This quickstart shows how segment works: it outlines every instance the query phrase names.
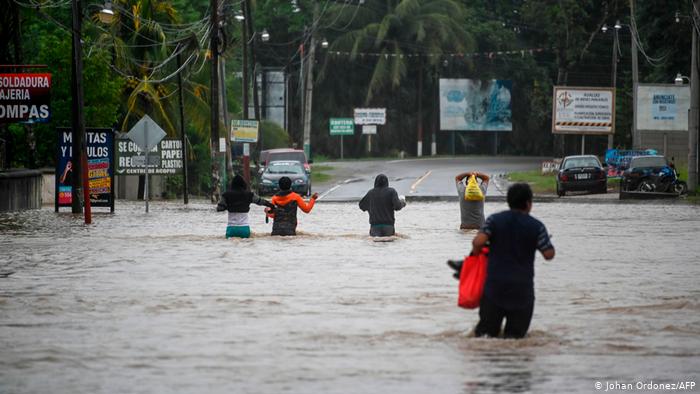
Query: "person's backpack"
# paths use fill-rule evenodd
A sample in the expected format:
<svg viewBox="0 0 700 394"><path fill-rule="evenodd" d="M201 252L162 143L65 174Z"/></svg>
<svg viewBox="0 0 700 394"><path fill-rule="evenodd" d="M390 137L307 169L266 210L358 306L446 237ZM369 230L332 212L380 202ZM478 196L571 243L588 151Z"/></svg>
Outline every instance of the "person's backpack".
<svg viewBox="0 0 700 394"><path fill-rule="evenodd" d="M473 173L469 178L465 190L464 199L470 201L484 201L484 195L476 180L476 177Z"/></svg>

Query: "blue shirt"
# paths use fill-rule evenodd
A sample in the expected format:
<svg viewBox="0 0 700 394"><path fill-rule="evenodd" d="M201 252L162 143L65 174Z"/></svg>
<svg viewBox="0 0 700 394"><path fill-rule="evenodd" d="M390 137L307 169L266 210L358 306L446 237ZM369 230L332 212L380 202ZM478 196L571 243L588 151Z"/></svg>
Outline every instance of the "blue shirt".
<svg viewBox="0 0 700 394"><path fill-rule="evenodd" d="M535 252L553 248L546 229L543 223L526 213L515 210L510 210L494 214L488 217L480 231L489 236L490 248L488 260L487 276L483 295L496 305L506 309L518 309L530 307L534 302L534 268Z"/></svg>

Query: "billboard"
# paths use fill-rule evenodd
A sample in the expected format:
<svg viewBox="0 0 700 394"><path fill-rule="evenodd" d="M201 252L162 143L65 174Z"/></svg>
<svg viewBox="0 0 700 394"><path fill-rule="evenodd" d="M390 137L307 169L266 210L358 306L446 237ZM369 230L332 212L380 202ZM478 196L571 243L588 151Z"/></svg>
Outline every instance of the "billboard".
<svg viewBox="0 0 700 394"><path fill-rule="evenodd" d="M182 173L184 159L182 145L182 140L174 138L163 138L149 153L148 161L149 163L149 174L160 175L172 175ZM116 146L116 171L117 175L145 175L146 165L146 157L137 144L129 139L117 139Z"/></svg>
<svg viewBox="0 0 700 394"><path fill-rule="evenodd" d="M440 79L439 83L440 97L440 130L496 131L512 131L511 112L511 101L512 81L508 80L485 80L487 81L468 79Z"/></svg>
<svg viewBox="0 0 700 394"><path fill-rule="evenodd" d="M638 84L637 89L637 110L635 111L637 118L637 130L662 131L688 131L688 111L690 107L690 87L686 85L654 84Z"/></svg>
<svg viewBox="0 0 700 394"><path fill-rule="evenodd" d="M235 142L250 143L256 143L258 139L258 134L259 122L256 120L235 120L231 120L231 141Z"/></svg>
<svg viewBox="0 0 700 394"><path fill-rule="evenodd" d="M552 133L557 134L576 134L603 135L614 134L615 114L615 97L613 88L579 87L555 86L553 90L553 102Z"/></svg>
<svg viewBox="0 0 700 394"><path fill-rule="evenodd" d="M44 123L49 121L50 117L50 98L51 74L47 73L0 73L0 123L26 122L29 123Z"/></svg>
<svg viewBox="0 0 700 394"><path fill-rule="evenodd" d="M87 128L85 135L87 154L87 168L89 183L91 206L100 207L110 207L113 212L114 206L113 181L114 177L114 135L112 129L106 128ZM55 205L56 212L61 207L72 206L72 180L73 174L72 130L67 128L58 128L58 157L56 170Z"/></svg>

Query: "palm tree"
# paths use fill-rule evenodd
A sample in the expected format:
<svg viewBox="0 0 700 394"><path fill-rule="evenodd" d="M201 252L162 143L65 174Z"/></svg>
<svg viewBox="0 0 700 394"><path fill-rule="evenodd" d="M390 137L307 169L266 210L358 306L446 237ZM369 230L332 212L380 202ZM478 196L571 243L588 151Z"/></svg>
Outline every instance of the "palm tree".
<svg viewBox="0 0 700 394"><path fill-rule="evenodd" d="M123 92L125 107L121 127L122 131L126 131L133 123L146 114L152 116L171 137L177 134L176 125L178 100L176 78L177 64L177 53L191 65L198 59L204 59L204 54L200 52L199 39L195 33L196 26L192 25L190 29L185 29L186 34L176 30L173 26L180 26L177 12L170 2L145 0L118 0L113 4L117 10L115 17L107 32L100 37L101 41L110 43L113 47L113 56L114 70L122 74L126 81ZM196 126L196 130L203 131L208 130L208 104L206 100L208 87L185 78L184 90L187 98L188 117Z"/></svg>
<svg viewBox="0 0 700 394"><path fill-rule="evenodd" d="M454 52L461 53L472 51L475 46L474 38L464 28L467 11L461 2L453 0L368 0L358 8L339 5L330 11L328 19L333 18L341 23L345 21L355 29L339 36L331 45L330 50L349 51L351 59L355 59L364 53L369 52L378 54L367 89L364 105L369 105L373 98L389 89L397 89L410 74L411 68L418 78L418 95L417 156L422 155L423 124L422 95L424 74L441 62L445 53ZM417 63L411 60L418 59Z"/></svg>

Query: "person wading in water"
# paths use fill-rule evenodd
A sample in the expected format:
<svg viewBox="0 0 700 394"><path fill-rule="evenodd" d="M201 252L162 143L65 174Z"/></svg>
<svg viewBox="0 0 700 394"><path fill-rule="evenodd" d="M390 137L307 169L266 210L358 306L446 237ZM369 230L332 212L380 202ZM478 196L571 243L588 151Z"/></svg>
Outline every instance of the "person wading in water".
<svg viewBox="0 0 700 394"><path fill-rule="evenodd" d="M250 209L250 204L264 205L271 208L275 206L274 205L250 191L246 182L242 176L236 175L233 179L229 190L223 193L221 200L217 206L217 211L228 211L228 223L226 231L226 238L236 237L241 238L250 238L250 231L248 213Z"/></svg>
<svg viewBox="0 0 700 394"><path fill-rule="evenodd" d="M297 207L306 213L310 213L318 196L317 192L313 194L308 202L304 201L300 195L291 190L292 182L290 178L285 176L279 179L279 183L280 191L272 197L271 202L275 207L273 211L266 209L268 216L273 218L273 226L271 235L292 236L296 235L297 219Z"/></svg>
<svg viewBox="0 0 700 394"><path fill-rule="evenodd" d="M363 211L369 211L370 232L370 236L375 237L381 237L392 236L396 233L394 227L395 221L394 212L402 209L406 204L405 200L400 199L395 189L388 186L388 178L383 174L379 174L375 179L374 188L368 191L359 203L359 208Z"/></svg>

